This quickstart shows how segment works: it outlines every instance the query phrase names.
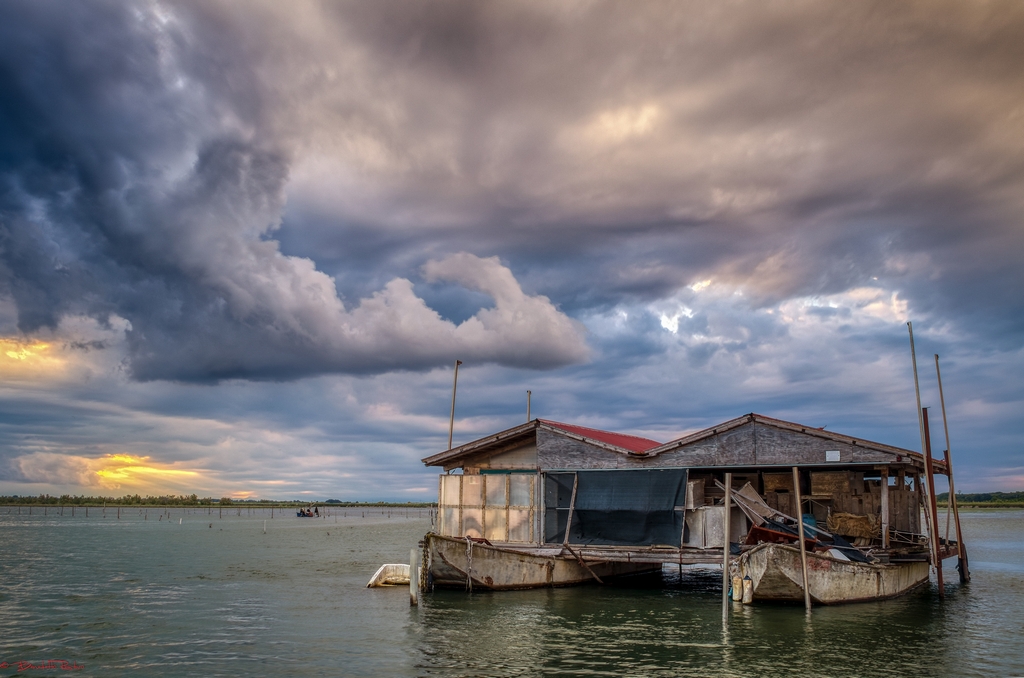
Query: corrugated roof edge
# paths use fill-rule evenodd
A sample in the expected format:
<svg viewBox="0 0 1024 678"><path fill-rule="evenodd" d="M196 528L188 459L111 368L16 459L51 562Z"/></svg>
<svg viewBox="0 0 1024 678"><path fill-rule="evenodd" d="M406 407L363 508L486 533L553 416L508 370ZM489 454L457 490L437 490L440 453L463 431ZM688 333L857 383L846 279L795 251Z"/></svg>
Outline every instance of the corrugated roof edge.
<svg viewBox="0 0 1024 678"><path fill-rule="evenodd" d="M647 453L647 451L662 446L660 442L639 436L598 429L548 420L538 420L551 427L559 428L567 432L578 434L588 439L604 443L630 452L630 453L642 455Z"/></svg>
<svg viewBox="0 0 1024 678"><path fill-rule="evenodd" d="M470 455L477 451L499 442L515 438L542 427L546 429L610 451L637 456L644 456L647 450L660 446L660 442L638 436L607 431L547 420L537 419L523 424L428 457L421 460L426 466L438 466ZM627 446L614 443L611 439L630 444Z"/></svg>
<svg viewBox="0 0 1024 678"><path fill-rule="evenodd" d="M441 465L445 462L467 455L479 449L495 443L531 432L538 427L540 421L535 419L515 427L487 436L421 459L421 462L428 466L434 466Z"/></svg>

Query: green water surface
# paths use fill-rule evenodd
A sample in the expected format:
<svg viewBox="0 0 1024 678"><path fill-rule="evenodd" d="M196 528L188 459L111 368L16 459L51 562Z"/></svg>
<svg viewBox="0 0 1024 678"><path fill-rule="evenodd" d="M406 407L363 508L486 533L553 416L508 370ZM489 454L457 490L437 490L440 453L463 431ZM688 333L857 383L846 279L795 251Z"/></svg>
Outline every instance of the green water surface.
<svg viewBox="0 0 1024 678"><path fill-rule="evenodd" d="M732 606L727 626L722 623L720 574L666 569L662 576L613 585L496 593L441 591L425 595L418 608L409 608L407 588L365 589L365 582L382 562L404 562L430 524L425 511L338 511L325 519L298 519L294 514L195 510L122 510L120 521L112 509L61 515L0 507L0 675L161 676L861 676L1024 676L1024 510L977 510L963 513L964 536L971 550L973 582L949 585L945 602L939 602L934 586L892 601L815 609L809 621L800 605ZM44 667L47 660L63 660L80 669L26 668L17 661ZM947 562L947 579L956 580L953 560Z"/></svg>

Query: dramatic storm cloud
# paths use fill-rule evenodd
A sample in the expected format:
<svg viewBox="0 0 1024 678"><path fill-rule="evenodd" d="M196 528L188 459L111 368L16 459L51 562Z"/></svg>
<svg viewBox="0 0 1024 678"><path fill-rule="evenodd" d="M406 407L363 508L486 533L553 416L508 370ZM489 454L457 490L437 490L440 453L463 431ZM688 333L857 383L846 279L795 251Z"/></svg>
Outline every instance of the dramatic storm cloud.
<svg viewBox="0 0 1024 678"><path fill-rule="evenodd" d="M540 415L667 438L753 410L905 446L918 446L905 323L914 320L927 405L937 405L931 355L941 353L964 487L1021 489L1024 474L1020 444L1024 325L1024 11L1018 3L474 2L11 2L0 8L0 400L0 490L24 493L50 487L192 487L218 492L429 498L433 482L415 461L445 444L452 362L465 361L459 429L467 437L517 423L527 387Z"/></svg>

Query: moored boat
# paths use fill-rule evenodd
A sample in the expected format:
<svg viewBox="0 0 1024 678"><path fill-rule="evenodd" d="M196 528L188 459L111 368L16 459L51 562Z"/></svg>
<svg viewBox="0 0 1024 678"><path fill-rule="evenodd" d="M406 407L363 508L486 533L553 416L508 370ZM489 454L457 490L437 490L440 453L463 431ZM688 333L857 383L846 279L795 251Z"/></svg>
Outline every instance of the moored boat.
<svg viewBox="0 0 1024 678"><path fill-rule="evenodd" d="M884 599L899 596L929 581L929 563L923 560L887 563L869 563L853 561L830 553L832 552L807 552L807 580L811 601L821 604L849 603ZM795 546L772 543L762 543L742 554L737 560L739 578L749 577L753 582L753 600L787 601L803 602L804 596L800 549Z"/></svg>
<svg viewBox="0 0 1024 678"><path fill-rule="evenodd" d="M510 590L573 585L593 581L601 581L620 576L660 570L661 563L591 562L575 557L570 549L559 545L532 546L523 544L494 545L482 540L448 537L430 533L424 539L427 566L431 586L451 588L475 588L495 590Z"/></svg>

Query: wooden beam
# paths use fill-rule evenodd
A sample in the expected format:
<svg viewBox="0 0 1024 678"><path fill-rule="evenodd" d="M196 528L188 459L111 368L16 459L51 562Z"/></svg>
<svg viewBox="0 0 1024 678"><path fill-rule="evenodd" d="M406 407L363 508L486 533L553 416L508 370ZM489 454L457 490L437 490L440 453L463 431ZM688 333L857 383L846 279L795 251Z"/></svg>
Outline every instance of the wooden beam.
<svg viewBox="0 0 1024 678"><path fill-rule="evenodd" d="M929 523L930 540L932 547L933 564L935 568L939 595L940 599L944 599L944 584L942 570L942 556L940 552L937 507L935 495L934 475L931 460L930 438L927 407L922 410L923 417L925 441L925 470L928 496L927 500L930 508Z"/></svg>
<svg viewBox="0 0 1024 678"><path fill-rule="evenodd" d="M798 525L801 559L801 569L806 613L810 615L811 609L811 601L809 591L809 587L807 569L807 560L804 525L803 522L802 503L800 487L800 480L798 467L794 466L792 469L794 488L796 503L796 518Z"/></svg>
<svg viewBox="0 0 1024 678"><path fill-rule="evenodd" d="M723 565L723 571L722 580L723 584L722 601L722 606L723 622L728 618L729 592L730 575L729 566L730 555L731 507L732 472L725 472L724 519L723 531L724 535L723 555L722 559Z"/></svg>
<svg viewBox="0 0 1024 678"><path fill-rule="evenodd" d="M880 491L882 543L883 548L889 548L889 531L890 517L889 496L888 467L882 467L881 472L881 482Z"/></svg>

